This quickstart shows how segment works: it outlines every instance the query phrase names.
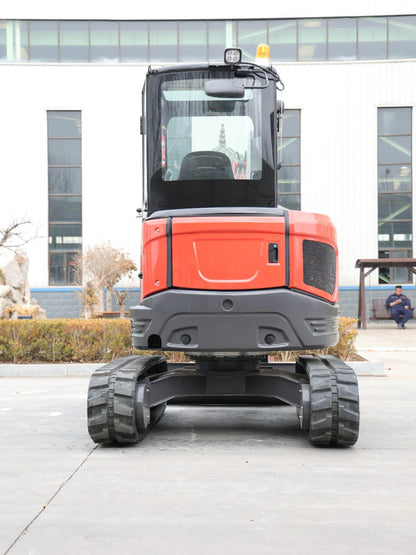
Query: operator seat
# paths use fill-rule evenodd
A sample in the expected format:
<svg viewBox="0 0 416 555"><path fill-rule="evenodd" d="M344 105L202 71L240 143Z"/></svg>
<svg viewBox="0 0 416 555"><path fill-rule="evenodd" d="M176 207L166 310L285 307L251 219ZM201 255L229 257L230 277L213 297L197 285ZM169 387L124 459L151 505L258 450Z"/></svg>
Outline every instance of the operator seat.
<svg viewBox="0 0 416 555"><path fill-rule="evenodd" d="M195 151L188 154L183 158L179 174L178 180L198 180L203 179L220 180L224 179L229 180L234 178L230 159L227 155L221 152L209 151Z"/></svg>

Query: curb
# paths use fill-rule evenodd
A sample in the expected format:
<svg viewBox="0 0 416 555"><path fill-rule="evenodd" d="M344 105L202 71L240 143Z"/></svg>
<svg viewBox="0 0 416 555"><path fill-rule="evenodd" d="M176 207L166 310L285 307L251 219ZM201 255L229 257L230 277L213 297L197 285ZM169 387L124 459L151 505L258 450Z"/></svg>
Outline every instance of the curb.
<svg viewBox="0 0 416 555"><path fill-rule="evenodd" d="M348 361L347 364L352 368L353 368L357 376L386 376L385 366L384 362L376 361Z"/></svg>
<svg viewBox="0 0 416 555"><path fill-rule="evenodd" d="M58 364L50 364L46 363L44 364L0 364L0 377L81 377L85 376L89 377L96 369L104 365L106 363L73 364L68 363Z"/></svg>

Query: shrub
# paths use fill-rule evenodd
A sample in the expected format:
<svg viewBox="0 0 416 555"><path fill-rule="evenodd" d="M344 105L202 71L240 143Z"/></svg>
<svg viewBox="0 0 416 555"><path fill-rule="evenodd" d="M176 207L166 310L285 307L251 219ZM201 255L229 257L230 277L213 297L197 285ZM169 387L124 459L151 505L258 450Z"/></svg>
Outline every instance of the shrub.
<svg viewBox="0 0 416 555"><path fill-rule="evenodd" d="M132 354L133 350L130 341L130 323L127 319L109 320L60 319L40 320L24 320L18 321L0 320L0 361L17 363L36 362L79 362L110 361L115 358Z"/></svg>
<svg viewBox="0 0 416 555"><path fill-rule="evenodd" d="M128 319L121 318L108 320L102 319L61 319L39 320L0 320L0 363L59 362L107 362L119 357L141 353L131 347L130 332L130 323ZM354 326L357 321L351 318L340 318L340 339L337 346L319 351L320 354L332 354L345 360L350 360L357 356L354 341L357 332ZM291 351L274 353L273 360L291 360L296 358L298 352ZM183 352L164 353L170 361L183 361L188 359Z"/></svg>

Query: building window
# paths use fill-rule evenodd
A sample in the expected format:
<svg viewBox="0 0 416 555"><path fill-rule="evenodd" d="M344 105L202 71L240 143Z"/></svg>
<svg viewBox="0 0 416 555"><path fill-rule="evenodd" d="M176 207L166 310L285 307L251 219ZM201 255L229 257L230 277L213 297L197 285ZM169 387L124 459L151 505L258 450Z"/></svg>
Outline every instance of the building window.
<svg viewBox="0 0 416 555"><path fill-rule="evenodd" d="M122 21L120 24L120 48L121 62L147 62L149 58L148 35L148 26L147 22L141 21Z"/></svg>
<svg viewBox="0 0 416 555"><path fill-rule="evenodd" d="M328 19L328 60L353 60L357 58L357 23L356 18L334 18L332 19Z"/></svg>
<svg viewBox="0 0 416 555"><path fill-rule="evenodd" d="M364 17L358 19L358 55L359 59L385 59L387 56L387 17Z"/></svg>
<svg viewBox="0 0 416 555"><path fill-rule="evenodd" d="M60 51L60 62L69 63L81 63L89 62L89 29L88 22L84 21L61 21L59 25Z"/></svg>
<svg viewBox="0 0 416 555"><path fill-rule="evenodd" d="M246 60L254 61L256 52L257 45L261 44L268 43L267 32L267 21L259 20L244 20L238 22L238 32L237 45L242 49L243 55L243 59Z"/></svg>
<svg viewBox="0 0 416 555"><path fill-rule="evenodd" d="M178 23L175 21L151 21L149 24L150 61L157 63L178 61Z"/></svg>
<svg viewBox="0 0 416 555"><path fill-rule="evenodd" d="M47 115L48 133L48 186L49 208L49 285L68 285L74 283L73 266L73 259L82 247L82 187L81 154L81 111L49 111Z"/></svg>
<svg viewBox="0 0 416 555"><path fill-rule="evenodd" d="M389 28L388 35L389 39L388 46L389 49L388 54L388 58L401 58L416 57L416 15L410 15L408 16L393 16L389 17Z"/></svg>
<svg viewBox="0 0 416 555"><path fill-rule="evenodd" d="M130 62L141 63L152 62L161 63L182 61L188 62L222 61L225 47L240 46L246 60L253 60L257 44L265 42L271 45L273 61L311 62L329 60L347 60L416 58L416 15L362 17L235 20L170 20L114 21L0 20L0 62L81 63L111 63Z"/></svg>
<svg viewBox="0 0 416 555"><path fill-rule="evenodd" d="M237 38L236 37L236 21L213 21L208 21L208 59L211 61L223 61L224 57L224 49L227 47L232 47L236 45Z"/></svg>
<svg viewBox="0 0 416 555"><path fill-rule="evenodd" d="M412 109L408 107L378 108L378 238L379 258L412 258L412 252ZM412 282L412 275L408 270L401 268L379 269L379 283L404 282Z"/></svg>
<svg viewBox="0 0 416 555"><path fill-rule="evenodd" d="M192 62L196 60L205 61L208 59L207 50L208 45L207 36L207 22L203 21L179 21L179 62Z"/></svg>
<svg viewBox="0 0 416 555"><path fill-rule="evenodd" d="M272 58L279 61L296 61L297 57L297 20L288 20L271 20L269 23L269 44L271 48Z"/></svg>
<svg viewBox="0 0 416 555"><path fill-rule="evenodd" d="M58 26L57 21L48 21L29 21L30 43L30 62L58 62Z"/></svg>
<svg viewBox="0 0 416 555"><path fill-rule="evenodd" d="M90 21L90 52L91 62L109 63L119 62L119 27L118 22L112 21Z"/></svg>
<svg viewBox="0 0 416 555"><path fill-rule="evenodd" d="M281 143L279 149L279 158L281 161L281 167L278 172L278 204L289 209L300 210L301 206L300 167L300 110L285 110L283 119Z"/></svg>
<svg viewBox="0 0 416 555"><path fill-rule="evenodd" d="M299 21L299 26L298 31L299 35L298 40L298 61L311 61L326 60L327 29L326 26L326 19L306 19Z"/></svg>

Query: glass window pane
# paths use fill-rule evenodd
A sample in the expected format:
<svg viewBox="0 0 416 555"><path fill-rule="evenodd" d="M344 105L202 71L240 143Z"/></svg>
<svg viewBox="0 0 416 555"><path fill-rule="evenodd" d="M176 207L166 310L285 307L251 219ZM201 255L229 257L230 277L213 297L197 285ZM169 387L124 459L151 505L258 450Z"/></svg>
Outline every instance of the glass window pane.
<svg viewBox="0 0 416 555"><path fill-rule="evenodd" d="M300 163L300 142L299 138L287 138L283 137L282 142L282 147L281 158L283 164L295 164L295 165Z"/></svg>
<svg viewBox="0 0 416 555"><path fill-rule="evenodd" d="M56 167L58 168L49 168L49 194L81 194L82 190L82 179L81 168Z"/></svg>
<svg viewBox="0 0 416 555"><path fill-rule="evenodd" d="M413 281L413 275L410 270L403 268L386 268L379 268L379 283L385 284L410 283ZM407 249L405 245L398 245L398 249L394 248L383 247L389 250L379 250L379 258L412 258L411 249Z"/></svg>
<svg viewBox="0 0 416 555"><path fill-rule="evenodd" d="M326 19L307 19L299 21L299 61L326 60Z"/></svg>
<svg viewBox="0 0 416 555"><path fill-rule="evenodd" d="M379 137L378 144L378 149L379 163L391 164L410 163L411 161L411 136L398 136L392 137L385 136Z"/></svg>
<svg viewBox="0 0 416 555"><path fill-rule="evenodd" d="M30 61L51 62L58 62L58 30L57 21L29 21L30 43Z"/></svg>
<svg viewBox="0 0 416 555"><path fill-rule="evenodd" d="M77 249L81 250L82 240L82 228L81 224L51 224L49 227L49 248L55 250L66 250L70 249L72 250Z"/></svg>
<svg viewBox="0 0 416 555"><path fill-rule="evenodd" d="M49 223L70 222L81 222L82 218L81 196L49 196Z"/></svg>
<svg viewBox="0 0 416 555"><path fill-rule="evenodd" d="M58 166L62 165L67 166L81 166L81 141L77 139L49 139L48 159L50 166Z"/></svg>
<svg viewBox="0 0 416 555"><path fill-rule="evenodd" d="M81 111L50 111L48 114L48 138L80 138L81 134Z"/></svg>
<svg viewBox="0 0 416 555"><path fill-rule="evenodd" d="M119 62L119 48L118 27L118 23L114 21L91 21L91 62Z"/></svg>
<svg viewBox="0 0 416 555"><path fill-rule="evenodd" d="M75 269L74 260L78 253L77 252L74 252L70 253L66 253L66 280L68 284L73 284L75 281Z"/></svg>
<svg viewBox="0 0 416 555"><path fill-rule="evenodd" d="M328 21L328 60L343 60L356 59L357 55L357 23L356 18L330 18Z"/></svg>
<svg viewBox="0 0 416 555"><path fill-rule="evenodd" d="M411 194L390 193L378 194L378 204L379 220L410 220L412 217L412 209Z"/></svg>
<svg viewBox="0 0 416 555"><path fill-rule="evenodd" d="M412 221L402 222L391 221L393 222L380 222L378 230L379 238L379 247L384 248L390 247L405 248L412 248Z"/></svg>
<svg viewBox="0 0 416 555"><path fill-rule="evenodd" d="M202 21L179 21L179 61L183 62L206 61L207 59L207 23Z"/></svg>
<svg viewBox="0 0 416 555"><path fill-rule="evenodd" d="M409 164L405 165L399 164L401 165L379 165L378 172L378 188L379 192L395 192L412 191L412 178L411 165Z"/></svg>
<svg viewBox="0 0 416 555"><path fill-rule="evenodd" d="M387 57L387 17L377 17L367 18L363 17L358 19L358 35L359 39L358 50L360 59L383 59Z"/></svg>
<svg viewBox="0 0 416 555"><path fill-rule="evenodd" d="M60 21L60 62L89 62L89 40L88 23L85 21Z"/></svg>
<svg viewBox="0 0 416 555"><path fill-rule="evenodd" d="M283 117L283 124L282 126L283 136L300 136L300 110L285 110Z"/></svg>
<svg viewBox="0 0 416 555"><path fill-rule="evenodd" d="M271 49L271 56L273 60L280 61L296 61L297 43L297 24L296 20L272 20L269 24L269 42Z"/></svg>
<svg viewBox="0 0 416 555"><path fill-rule="evenodd" d="M278 172L278 186L279 194L284 193L300 193L300 166L282 166Z"/></svg>
<svg viewBox="0 0 416 555"><path fill-rule="evenodd" d="M178 26L176 21L151 21L149 25L150 27L150 62L170 62L178 60L178 53L177 49L178 43Z"/></svg>
<svg viewBox="0 0 416 555"><path fill-rule="evenodd" d="M127 62L131 61L136 62L144 62L148 61L148 29L147 22L141 21L122 21L120 24L120 42L121 62Z"/></svg>
<svg viewBox="0 0 416 555"><path fill-rule="evenodd" d="M49 253L49 271L50 275L49 277L49 281L51 285L61 285L66 284L66 257L64 253Z"/></svg>
<svg viewBox="0 0 416 555"><path fill-rule="evenodd" d="M404 107L402 108L380 108L378 111L378 131L379 135L394 135L411 134L411 108Z"/></svg>
<svg viewBox="0 0 416 555"><path fill-rule="evenodd" d="M51 252L49 255L49 281L50 285L66 285L74 283L74 267L73 262L77 252L59 253Z"/></svg>
<svg viewBox="0 0 416 555"><path fill-rule="evenodd" d="M416 15L410 15L408 16L389 16L389 58L416 58Z"/></svg>
<svg viewBox="0 0 416 555"><path fill-rule="evenodd" d="M28 22L21 20L8 20L0 23L0 51L4 54L0 55L0 60L7 61L11 62L15 61L20 62L28 60Z"/></svg>
<svg viewBox="0 0 416 555"><path fill-rule="evenodd" d="M247 60L254 61L256 52L257 45L267 43L267 20L238 21L238 47L242 49L243 53L243 60Z"/></svg>
<svg viewBox="0 0 416 555"><path fill-rule="evenodd" d="M7 22L4 20L0 20L0 61L3 61L7 60Z"/></svg>
<svg viewBox="0 0 416 555"><path fill-rule="evenodd" d="M28 22L23 20L0 20L0 61L17 62L28 61Z"/></svg>
<svg viewBox="0 0 416 555"><path fill-rule="evenodd" d="M209 61L224 61L224 49L227 47L232 47L236 45L236 24L232 21L208 21L209 45Z"/></svg>
<svg viewBox="0 0 416 555"><path fill-rule="evenodd" d="M278 197L278 204L288 209L295 210L300 210L301 208L300 195L296 194L279 194Z"/></svg>

